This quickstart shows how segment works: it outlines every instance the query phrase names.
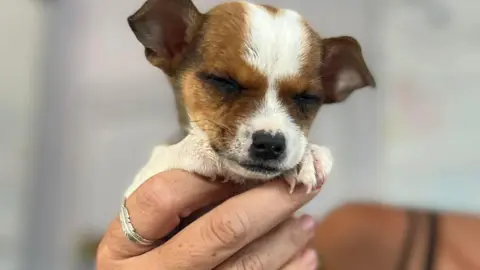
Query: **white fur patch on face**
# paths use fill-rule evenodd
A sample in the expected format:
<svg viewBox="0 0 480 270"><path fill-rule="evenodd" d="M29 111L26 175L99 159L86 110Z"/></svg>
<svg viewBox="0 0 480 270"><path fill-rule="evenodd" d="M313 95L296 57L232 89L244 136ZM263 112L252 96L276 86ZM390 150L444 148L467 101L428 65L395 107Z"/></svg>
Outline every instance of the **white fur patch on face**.
<svg viewBox="0 0 480 270"><path fill-rule="evenodd" d="M291 10L280 10L274 15L264 7L249 3L245 3L246 18L245 18L247 26L246 32L247 36L246 44L247 52L244 57L246 61L269 78L272 84L280 78L298 74L302 67L303 58L306 56L308 43L308 33L300 15L296 12Z"/></svg>
<svg viewBox="0 0 480 270"><path fill-rule="evenodd" d="M304 58L307 53L309 39L307 30L301 16L293 10L280 10L274 14L262 6L244 2L246 14L245 20L247 25L245 42L246 52L244 56L245 61L268 78L268 88L258 110L246 121L240 124L231 152L235 154L239 160L248 160L248 150L252 142L250 135L257 131L264 131L284 134L286 141L286 155L280 166L284 168L291 168L300 162L307 144L307 139L300 128L289 114L287 109L278 98L277 81L292 76L298 76L301 71Z"/></svg>

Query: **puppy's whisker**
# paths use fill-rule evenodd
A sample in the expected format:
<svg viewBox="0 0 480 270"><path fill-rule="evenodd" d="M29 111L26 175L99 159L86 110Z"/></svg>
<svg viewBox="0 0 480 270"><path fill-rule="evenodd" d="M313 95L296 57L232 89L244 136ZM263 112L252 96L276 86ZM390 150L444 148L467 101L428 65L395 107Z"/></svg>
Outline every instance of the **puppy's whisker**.
<svg viewBox="0 0 480 270"><path fill-rule="evenodd" d="M227 126L216 122L209 119L197 119L191 121L195 123L202 122L207 122L212 125L220 129L230 135L234 134L234 131L230 128ZM214 131L212 128L210 131ZM208 129L203 129L206 130Z"/></svg>
<svg viewBox="0 0 480 270"><path fill-rule="evenodd" d="M209 119L199 119L198 121L197 119L197 123L199 121L206 121L216 126L221 127L227 129L228 129L230 128L224 125L213 121Z"/></svg>

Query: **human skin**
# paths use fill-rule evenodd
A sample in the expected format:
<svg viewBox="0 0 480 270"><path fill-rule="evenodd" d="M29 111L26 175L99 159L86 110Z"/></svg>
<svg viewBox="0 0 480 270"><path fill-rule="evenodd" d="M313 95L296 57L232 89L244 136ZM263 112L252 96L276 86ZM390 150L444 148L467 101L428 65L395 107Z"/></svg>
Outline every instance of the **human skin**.
<svg viewBox="0 0 480 270"><path fill-rule="evenodd" d="M385 205L356 203L343 206L333 211L316 226L316 232L310 246L316 249L325 268L332 270L347 270L351 269L364 270L395 270L398 265L408 222L407 209ZM434 270L475 270L480 269L480 257L477 256L480 249L480 215L470 215L457 213L439 212L438 217L438 230ZM425 263L428 237L428 219L427 212L421 208L417 210L419 215L418 226L414 234L415 238L406 270L422 269Z"/></svg>
<svg viewBox="0 0 480 270"><path fill-rule="evenodd" d="M207 181L198 176L185 172L176 170L158 174L139 187L127 200L126 205L130 213L132 224L140 235L148 239L160 239L168 234L179 225L181 218L187 216L198 209L221 202L218 206L199 218L165 242L151 246L143 246L130 242L123 234L118 216L111 222L97 250L97 270L120 269L124 270L137 269L263 269L317 269L317 258L314 250L307 248L307 244L314 235L315 221L309 216L293 217L293 213L316 196L319 190L308 194L300 187L291 195L284 180L272 181L237 195L234 185Z"/></svg>

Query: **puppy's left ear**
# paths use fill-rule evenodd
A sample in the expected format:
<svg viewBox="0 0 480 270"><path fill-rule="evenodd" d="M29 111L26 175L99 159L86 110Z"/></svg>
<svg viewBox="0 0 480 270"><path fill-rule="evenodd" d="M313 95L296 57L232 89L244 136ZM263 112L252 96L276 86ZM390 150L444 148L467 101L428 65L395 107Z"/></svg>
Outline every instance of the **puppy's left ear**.
<svg viewBox="0 0 480 270"><path fill-rule="evenodd" d="M325 93L325 103L335 103L344 101L353 91L368 86L375 87L376 83L364 60L360 45L354 38L346 36L342 36L323 40L323 62L321 68L321 74L322 82Z"/></svg>

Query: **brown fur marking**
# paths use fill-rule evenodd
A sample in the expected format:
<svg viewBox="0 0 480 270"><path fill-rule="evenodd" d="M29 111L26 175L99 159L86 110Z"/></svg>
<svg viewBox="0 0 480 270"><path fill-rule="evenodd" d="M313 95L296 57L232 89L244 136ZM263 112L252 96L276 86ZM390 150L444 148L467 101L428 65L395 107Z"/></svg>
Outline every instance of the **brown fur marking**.
<svg viewBox="0 0 480 270"><path fill-rule="evenodd" d="M182 84L185 104L190 114L196 118L191 120L199 127L206 132L213 146L218 149L225 149L235 135L237 127L239 121L253 114L265 94L267 87L267 78L244 61L242 57L245 53L245 34L246 27L244 6L240 3L225 3L216 7L209 12L200 33L201 37L197 49L201 61L196 62L185 71ZM198 73L214 74L218 76L232 78L246 89L239 96L232 99L225 98L220 91L199 78Z"/></svg>

